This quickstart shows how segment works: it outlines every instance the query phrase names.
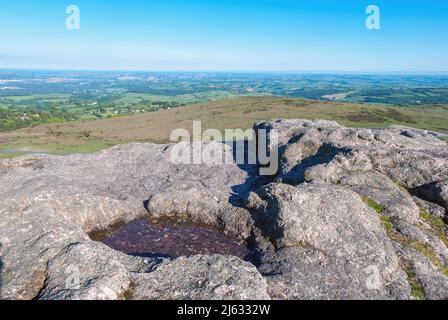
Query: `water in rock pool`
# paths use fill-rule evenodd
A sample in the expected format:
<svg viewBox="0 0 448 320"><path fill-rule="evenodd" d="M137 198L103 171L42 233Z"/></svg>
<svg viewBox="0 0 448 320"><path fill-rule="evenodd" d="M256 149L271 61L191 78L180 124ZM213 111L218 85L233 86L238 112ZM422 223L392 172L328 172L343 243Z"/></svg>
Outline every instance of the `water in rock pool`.
<svg viewBox="0 0 448 320"><path fill-rule="evenodd" d="M156 256L167 256L171 257L186 256L190 256L200 254L214 254L233 255L245 260L249 259L249 251L245 245L241 244L232 238L222 233L202 227L184 223L172 223L154 224L145 219L141 219L126 225L116 228L103 233L92 236L95 240L99 240L115 250L131 255L147 257Z"/></svg>

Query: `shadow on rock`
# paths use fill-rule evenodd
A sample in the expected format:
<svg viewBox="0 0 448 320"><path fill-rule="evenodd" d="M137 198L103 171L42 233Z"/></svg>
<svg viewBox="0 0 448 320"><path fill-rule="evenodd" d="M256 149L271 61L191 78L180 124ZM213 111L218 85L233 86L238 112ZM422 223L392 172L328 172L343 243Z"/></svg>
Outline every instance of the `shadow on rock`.
<svg viewBox="0 0 448 320"><path fill-rule="evenodd" d="M348 154L352 150L348 148L338 148L331 144L324 144L318 149L317 153L304 159L289 172L286 175L282 176L282 182L290 184L295 185L299 184L305 181L305 176L307 169L321 164L325 164L331 162L337 155L344 154ZM285 151L281 149L280 154L281 158Z"/></svg>
<svg viewBox="0 0 448 320"><path fill-rule="evenodd" d="M232 148L233 158L235 162L239 168L247 173L247 177L245 182L243 184L232 186L231 189L233 193L229 199L229 203L236 207L243 207L244 203L244 199L246 198L250 191L262 186L272 181L272 178L267 176L260 176L259 172L260 166L257 164L248 164L248 149L249 151L247 139L244 143L244 164L239 164L237 160L237 142L227 142L226 144Z"/></svg>
<svg viewBox="0 0 448 320"><path fill-rule="evenodd" d="M0 297L2 296L1 291L2 293L2 276L3 268L3 264L1 256L1 250L2 246L0 243Z"/></svg>
<svg viewBox="0 0 448 320"><path fill-rule="evenodd" d="M128 253L128 255L136 257L146 258L155 259L173 259L177 258L176 256L160 253Z"/></svg>
<svg viewBox="0 0 448 320"><path fill-rule="evenodd" d="M448 181L438 181L434 182L428 184L422 185L409 190L411 194L429 202L435 203L445 208L446 212L445 216L445 220L448 221Z"/></svg>
<svg viewBox="0 0 448 320"><path fill-rule="evenodd" d="M428 201L433 202L445 207L448 206L448 200L443 197L444 192L444 188L447 183L436 181L438 182L433 182L413 188L413 189L409 190L412 194L421 198Z"/></svg>

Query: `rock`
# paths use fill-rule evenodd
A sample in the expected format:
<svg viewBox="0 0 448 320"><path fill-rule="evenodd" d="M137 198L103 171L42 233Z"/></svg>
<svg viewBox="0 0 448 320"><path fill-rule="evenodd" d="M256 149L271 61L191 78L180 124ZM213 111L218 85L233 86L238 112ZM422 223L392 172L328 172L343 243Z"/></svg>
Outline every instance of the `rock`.
<svg viewBox="0 0 448 320"><path fill-rule="evenodd" d="M442 218L443 219L446 215L447 210L441 206L437 204L427 201L426 201L414 196L413 199L416 204L422 209L433 216L438 218Z"/></svg>
<svg viewBox="0 0 448 320"><path fill-rule="evenodd" d="M145 201L156 218L168 216L181 219L184 212L195 222L212 226L243 239L249 235L250 221L248 212L234 207L229 202L236 188L242 194L251 181L249 175L235 164L225 165L175 165L170 161L170 145L132 144L115 147L93 155L73 155L65 157L43 156L27 156L17 159L3 161L0 166L2 181L0 188L0 256L2 261L0 299L122 299L131 286L131 274L152 272L163 262L162 258L138 258L126 256L90 239L87 233L97 230L102 230L118 222L128 222L149 214L144 205ZM234 276L244 278L246 272L252 277L256 269L240 268L235 271L235 258L228 272ZM228 292L230 297L245 296L249 298L254 295L242 287L236 287ZM75 279L79 274L79 285L67 288L67 279ZM177 197L170 207L163 203L171 193ZM219 272L227 272L225 263ZM182 199L189 199L183 208ZM264 296L261 290L256 297ZM226 292L222 291L220 297L224 297ZM216 277L216 286L220 278Z"/></svg>
<svg viewBox="0 0 448 320"><path fill-rule="evenodd" d="M353 171L376 171L384 174L392 180L409 189L435 182L441 181L448 178L448 144L431 136L416 131L412 139L403 134L403 129L393 128L370 130L375 139L363 140L358 137L368 135L366 129L355 129L343 127L335 122L317 120L313 121L305 120L275 120L255 124L255 129L277 130L279 139L280 170L277 177L284 182L295 184L305 181L305 173L311 168L321 165L327 176L331 176L348 170Z"/></svg>
<svg viewBox="0 0 448 320"><path fill-rule="evenodd" d="M374 133L374 138L378 141L383 142L381 143L386 143L390 141L391 137L388 133L381 131Z"/></svg>
<svg viewBox="0 0 448 320"><path fill-rule="evenodd" d="M441 261L444 265L448 265L448 249L444 242L437 236L415 225L402 221L398 220L393 223L395 230L406 237L411 241L416 241L421 244L432 248L433 252L435 258Z"/></svg>
<svg viewBox="0 0 448 320"><path fill-rule="evenodd" d="M131 284L129 272L132 268L132 264L131 257L120 254L102 244L94 242L89 243L73 244L66 247L58 254L48 261L46 272L46 281L37 298L41 299L62 300L72 299L73 300L108 300L125 299L125 294ZM136 261L136 263L143 263L143 261ZM138 257L133 259L140 260Z"/></svg>
<svg viewBox="0 0 448 320"><path fill-rule="evenodd" d="M444 300L448 299L448 277L442 274L438 268L432 263L430 259L416 250L405 246L399 245L398 253L401 258L410 264L410 270L407 271L419 282L417 284L422 286L424 298L430 300Z"/></svg>
<svg viewBox="0 0 448 320"><path fill-rule="evenodd" d="M295 185L308 181L318 180L343 185L379 203L384 209L385 214L416 223L420 210L413 200L410 192L431 201L446 207L448 203L448 151L448 144L421 131L397 128L378 130L353 129L341 126L334 122L298 120L279 120L256 124L255 129L261 128L278 131L279 141L280 170L275 178L276 181Z"/></svg>
<svg viewBox="0 0 448 320"><path fill-rule="evenodd" d="M345 171L340 174L336 174L329 179L320 171L321 167L311 168L307 173L307 178L311 180L322 180L339 184L345 186L358 193L378 203L382 208L382 214L392 217L395 217L416 223L419 217L420 209L414 202L412 197L408 192L403 190L387 176L377 171L365 171L349 170Z"/></svg>
<svg viewBox="0 0 448 320"><path fill-rule="evenodd" d="M132 278L133 282L133 287L132 294L133 298L148 300L159 299L198 300L246 300L250 299L263 300L271 299L267 293L267 283L254 266L249 263L240 260L234 257L214 256L196 256L189 259L181 258L174 261L165 263L154 272L147 274L134 274Z"/></svg>
<svg viewBox="0 0 448 320"><path fill-rule="evenodd" d="M225 154L214 154L206 164L196 165L173 162L170 156L176 146L133 143L115 147L95 154L64 156L35 155L0 161L0 299L354 299L411 299L416 291L415 284L420 284L422 294L429 299L446 299L448 290L446 272L448 266L447 229L440 220L447 210L448 145L431 134L409 128L365 129L346 128L332 121L275 120L256 124L255 129L278 130L280 171L273 177L260 177L257 165L220 164L222 157L232 161L232 146L218 143L185 143L180 147L224 147ZM169 258L156 254L146 258L126 255L90 238L89 234L109 228L118 223L125 224L141 218L164 221L179 220L207 227L232 236L250 245L252 252L251 263L226 255L205 255Z"/></svg>
<svg viewBox="0 0 448 320"><path fill-rule="evenodd" d="M371 140L375 137L374 136L371 131L367 130L362 130L358 132L358 138L364 140Z"/></svg>
<svg viewBox="0 0 448 320"><path fill-rule="evenodd" d="M364 204L359 195L347 189L322 183L312 183L295 186L280 184L272 184L255 191L260 200L254 202L255 194L249 197L248 208L253 210L254 223L261 231L261 235L274 244L276 250L263 253L259 270L267 277L271 296L278 298L295 299L341 299L402 298L406 297L407 286L404 274L400 270L399 264L392 245L383 228L376 212Z"/></svg>
<svg viewBox="0 0 448 320"><path fill-rule="evenodd" d="M427 200L438 204L442 206L448 211L448 179L447 179L443 181L437 181L420 186L414 189L413 192L419 196Z"/></svg>
<svg viewBox="0 0 448 320"><path fill-rule="evenodd" d="M413 139L418 137L419 135L418 133L414 131L410 131L406 130L407 131L402 131L401 134L402 135L405 137L407 137Z"/></svg>
<svg viewBox="0 0 448 320"><path fill-rule="evenodd" d="M188 207L187 214L190 210L201 215L194 218L205 224L212 222L216 224L219 219L218 211L230 211L235 208L229 203L229 197L234 193L233 188L239 187L239 193L245 193L243 189L250 184L250 175L235 164L227 165L176 165L171 162L170 155L171 145L131 144L112 148L94 155L74 155L66 157L40 156L29 156L21 159L6 161L7 165L13 167L3 174L0 189L0 199L4 209L10 208L16 212L31 206L50 206L61 215L72 222L79 225L87 232L97 229L103 229L119 221L127 222L148 214L142 203L149 201L149 207L158 218L161 212L171 215ZM169 200L170 195L176 197L175 203L170 202L171 208L162 202ZM22 161L27 161L29 165L23 166Z"/></svg>

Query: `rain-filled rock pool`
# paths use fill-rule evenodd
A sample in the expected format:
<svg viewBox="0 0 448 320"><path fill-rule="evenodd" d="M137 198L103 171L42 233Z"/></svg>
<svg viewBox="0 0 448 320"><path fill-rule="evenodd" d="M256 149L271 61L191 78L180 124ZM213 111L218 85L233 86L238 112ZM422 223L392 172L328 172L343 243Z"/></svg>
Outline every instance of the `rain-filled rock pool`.
<svg viewBox="0 0 448 320"><path fill-rule="evenodd" d="M210 254L233 255L245 260L249 260L250 252L245 244L238 241L227 235L215 230L201 226L194 225L186 222L169 222L157 223L151 222L147 219L140 219L125 225L122 224L114 226L108 230L92 233L90 236L93 240L100 241L113 249L133 256L150 257L158 256L167 257L192 256L199 254Z"/></svg>

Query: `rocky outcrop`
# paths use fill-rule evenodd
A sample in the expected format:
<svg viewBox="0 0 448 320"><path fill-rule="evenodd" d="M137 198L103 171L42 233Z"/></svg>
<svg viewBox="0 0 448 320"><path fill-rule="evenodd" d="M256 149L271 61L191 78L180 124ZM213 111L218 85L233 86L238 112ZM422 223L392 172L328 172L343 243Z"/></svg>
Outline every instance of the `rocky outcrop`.
<svg viewBox="0 0 448 320"><path fill-rule="evenodd" d="M274 249L261 260L259 270L268 276L270 295L276 298L312 299L355 299L360 297L367 298L404 298L408 295L405 274L401 270L392 245L375 212L364 203L359 195L345 188L317 182L303 184L297 187L283 184L271 184L258 190L249 196L248 207L253 210L255 222L263 237L273 244Z"/></svg>
<svg viewBox="0 0 448 320"><path fill-rule="evenodd" d="M257 166L230 164L189 165L172 163L170 156L173 145L133 144L119 146L91 155L74 155L63 157L36 155L0 161L0 298L5 299L408 299L418 298L448 299L448 245L446 224L448 167L448 145L428 132L396 128L370 130L346 128L332 121L280 120L255 124L257 129L277 130L279 137L280 170L277 175L267 178L258 176ZM89 232L106 229L118 222L127 223L143 217L153 220L173 219L203 225L248 243L254 255L250 263L231 256L217 255L170 258L154 256L145 258L125 255L91 239ZM225 145L231 155L231 146Z"/></svg>
<svg viewBox="0 0 448 320"><path fill-rule="evenodd" d="M143 274L144 273L133 274L132 280L134 288L132 297L136 299L182 299L193 300L227 299L238 300L253 299L266 300L270 298L267 292L267 285L266 281L256 269L250 263L242 261L236 257L226 256L203 256L199 255L191 258L180 258L162 265L154 272Z"/></svg>
<svg viewBox="0 0 448 320"><path fill-rule="evenodd" d="M403 130L395 128L380 130L373 130L346 128L334 122L320 121L282 120L257 124L257 128L279 131L281 159L280 171L276 180L286 183L296 184L312 180L319 180L346 186L359 193L374 200L384 207L389 216L402 218L414 222L418 219L419 209L407 191L428 186L420 192L425 199L447 207L445 202L446 190L444 181L448 175L448 151L447 144L428 132Z"/></svg>
<svg viewBox="0 0 448 320"><path fill-rule="evenodd" d="M170 159L170 145L131 144L113 148L94 155L75 155L66 157L32 156L5 161L0 164L0 175L2 182L0 186L0 235L2 268L0 294L2 299L111 299L124 298L126 293L133 288L132 283L135 274L150 272L160 266L167 274L185 265L194 265L198 268L205 268L211 263L219 264L214 277L210 276L216 285L225 285L231 279L239 279L243 285L231 285L227 291L212 290L207 294L186 294L182 297L223 298L223 292L228 292L227 298L266 298L265 281L254 267L236 259L226 260L219 257L174 263L166 265L161 258L147 259L126 256L90 239L87 234L92 231L104 229L118 222L129 222L139 217L148 216L147 208L154 219L160 215L175 216L200 224L216 226L220 231L233 234L241 239L249 237L251 223L249 213L242 209L233 207L228 201L234 186L250 184L248 174L236 165L174 165ZM72 280L80 285L70 286Z"/></svg>

